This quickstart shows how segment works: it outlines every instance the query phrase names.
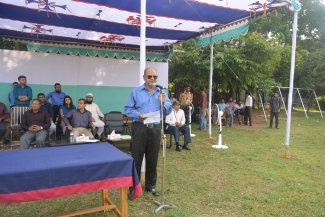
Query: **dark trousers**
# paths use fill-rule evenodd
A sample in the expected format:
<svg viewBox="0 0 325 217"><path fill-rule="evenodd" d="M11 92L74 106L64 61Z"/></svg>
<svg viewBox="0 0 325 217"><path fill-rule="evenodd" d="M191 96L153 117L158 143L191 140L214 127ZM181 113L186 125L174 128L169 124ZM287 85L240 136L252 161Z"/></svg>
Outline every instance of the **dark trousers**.
<svg viewBox="0 0 325 217"><path fill-rule="evenodd" d="M270 127L272 127L273 123L273 119L275 116L275 125L276 129L278 126L278 122L279 112L270 112Z"/></svg>
<svg viewBox="0 0 325 217"><path fill-rule="evenodd" d="M6 132L7 131L6 126L4 122L0 122L0 140L2 137Z"/></svg>
<svg viewBox="0 0 325 217"><path fill-rule="evenodd" d="M52 109L53 109L54 116L53 117L53 122L56 123L57 118L59 114L60 105L53 105Z"/></svg>
<svg viewBox="0 0 325 217"><path fill-rule="evenodd" d="M248 123L247 124L247 119L249 119L250 126L252 126L251 115L251 109L253 108L246 106L244 112L244 124L247 125Z"/></svg>
<svg viewBox="0 0 325 217"><path fill-rule="evenodd" d="M190 130L188 126L184 125L182 127L170 126L169 125L168 129L173 135L175 139L175 142L179 143L180 133L181 132L183 133L184 137L184 143L186 144L191 143L191 141Z"/></svg>
<svg viewBox="0 0 325 217"><path fill-rule="evenodd" d="M141 123L137 123L133 122L131 132L132 136L131 149L132 156L134 159L137 172L140 180L141 180L141 167L143 159L143 155L145 154L146 164L145 179L145 183L146 189L150 190L156 187L157 175L157 166L161 137L161 130L159 126L160 125L156 125L152 128L148 128Z"/></svg>
<svg viewBox="0 0 325 217"><path fill-rule="evenodd" d="M188 125L189 123L189 106L181 106L181 108L184 112L185 118L185 124Z"/></svg>
<svg viewBox="0 0 325 217"><path fill-rule="evenodd" d="M237 110L234 112L236 117L237 117L238 121L238 123L241 123L240 115L243 115L244 113L245 112L241 109L240 109L238 110Z"/></svg>

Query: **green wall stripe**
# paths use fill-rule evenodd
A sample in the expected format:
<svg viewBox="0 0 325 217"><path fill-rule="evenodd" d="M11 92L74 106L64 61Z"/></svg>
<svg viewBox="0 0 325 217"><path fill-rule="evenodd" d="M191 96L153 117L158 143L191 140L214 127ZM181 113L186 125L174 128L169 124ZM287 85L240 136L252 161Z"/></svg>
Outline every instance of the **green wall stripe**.
<svg viewBox="0 0 325 217"><path fill-rule="evenodd" d="M85 98L87 93L92 93L94 96L94 101L99 107L103 114L107 113L111 111L119 111L124 113L124 107L132 90L135 88L133 87L123 87L101 86L93 86L81 85L77 86L71 85L62 85L62 91L71 96L75 105L77 105L77 101L81 98ZM45 95L54 90L53 84L52 85L27 84L32 88L33 92L33 98L36 98L38 93L44 93ZM12 83L0 83L0 101L6 104L7 108L9 108L9 103L7 98L8 92L12 90Z"/></svg>

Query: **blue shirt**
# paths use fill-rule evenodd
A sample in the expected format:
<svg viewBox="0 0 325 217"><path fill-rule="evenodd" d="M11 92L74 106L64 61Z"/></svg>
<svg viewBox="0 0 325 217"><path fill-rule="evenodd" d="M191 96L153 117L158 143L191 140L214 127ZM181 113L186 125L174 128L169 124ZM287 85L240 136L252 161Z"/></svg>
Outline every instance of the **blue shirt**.
<svg viewBox="0 0 325 217"><path fill-rule="evenodd" d="M11 106L15 105L15 101L13 93L13 91L10 91L8 94L8 98L10 103L10 107Z"/></svg>
<svg viewBox="0 0 325 217"><path fill-rule="evenodd" d="M228 105L224 103L219 103L218 106L219 107L219 111L223 111Z"/></svg>
<svg viewBox="0 0 325 217"><path fill-rule="evenodd" d="M54 114L53 109L51 105L51 104L44 102L46 103L40 106L42 107L40 107L43 111L47 111L49 114L51 119L52 118L53 119Z"/></svg>
<svg viewBox="0 0 325 217"><path fill-rule="evenodd" d="M143 121L139 119L140 112L145 114L150 112L154 112L160 110L160 107L161 103L158 98L159 92L160 94L160 89L156 88L154 92L150 93L146 88L145 84L143 84L143 85L136 88L132 91L130 96L124 108L125 113L128 117L132 117L133 121L139 122L138 121L144 122ZM166 115L170 114L172 110L172 106L170 101L167 95L166 94L166 99L164 104L163 105L163 111L164 115ZM160 124L158 123L152 123L155 124Z"/></svg>
<svg viewBox="0 0 325 217"><path fill-rule="evenodd" d="M13 89L14 100L15 100L14 104L17 105L27 105L29 106L30 104L31 99L32 101L32 89L28 86L27 85L23 88L19 85L17 86ZM29 100L25 101L22 101L18 100L19 95L20 96L27 96Z"/></svg>
<svg viewBox="0 0 325 217"><path fill-rule="evenodd" d="M46 98L47 100L51 98L52 100L52 105L63 105L64 96L65 98L66 94L64 92L56 93L58 92L54 91L46 95Z"/></svg>

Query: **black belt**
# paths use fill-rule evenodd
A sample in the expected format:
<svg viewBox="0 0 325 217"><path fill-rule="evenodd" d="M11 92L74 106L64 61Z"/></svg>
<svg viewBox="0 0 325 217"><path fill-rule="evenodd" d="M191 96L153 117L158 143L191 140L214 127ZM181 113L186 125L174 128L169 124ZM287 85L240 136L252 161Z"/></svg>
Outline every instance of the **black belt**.
<svg viewBox="0 0 325 217"><path fill-rule="evenodd" d="M138 124L144 127L151 128L159 127L159 124L152 124L148 123L150 124L145 124L141 122L133 122L134 124Z"/></svg>

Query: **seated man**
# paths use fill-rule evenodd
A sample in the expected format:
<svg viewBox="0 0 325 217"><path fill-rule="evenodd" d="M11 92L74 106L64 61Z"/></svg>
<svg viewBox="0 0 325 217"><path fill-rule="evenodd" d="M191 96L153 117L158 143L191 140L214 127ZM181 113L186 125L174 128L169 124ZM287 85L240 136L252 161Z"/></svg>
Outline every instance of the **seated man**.
<svg viewBox="0 0 325 217"><path fill-rule="evenodd" d="M95 136L96 139L98 139L99 135L100 137L103 131L104 131L104 127L105 125L103 121L104 116L100 110L99 109L96 103L93 103L93 94L89 93L86 96L86 109L91 112L92 116L92 121L96 128L97 126L98 130ZM100 120L101 119L103 120Z"/></svg>
<svg viewBox="0 0 325 217"><path fill-rule="evenodd" d="M30 145L32 141L36 141L36 146L39 148L45 147L45 141L47 137L47 130L50 127L51 123L49 113L40 109L41 105L40 101L38 99L34 99L32 102L32 109L25 112L22 118L21 124L21 128L26 132L21 136L20 141L20 148L23 149L27 149L29 145Z"/></svg>
<svg viewBox="0 0 325 217"><path fill-rule="evenodd" d="M238 120L238 123L241 124L242 124L240 117L240 115L244 115L244 110L243 103L240 99L238 102L239 103L235 105L235 109L236 108L234 113Z"/></svg>
<svg viewBox="0 0 325 217"><path fill-rule="evenodd" d="M5 136L6 130L7 132L5 121L8 117L9 115L8 111L5 105L1 101L0 104L0 140L4 134Z"/></svg>
<svg viewBox="0 0 325 217"><path fill-rule="evenodd" d="M169 124L168 129L174 136L175 137L176 145L176 151L180 152L181 150L179 144L180 131L181 132L182 132L184 136L184 144L183 149L190 150L189 146L188 148L188 143L192 143L191 142L190 130L188 126L184 125L185 123L185 118L184 111L180 109L180 102L178 101L174 101L173 104L173 110L170 114L166 116L165 123Z"/></svg>
<svg viewBox="0 0 325 217"><path fill-rule="evenodd" d="M219 105L218 103L219 111L225 111L225 108L229 105L225 104L225 102L224 98L221 98L220 101Z"/></svg>
<svg viewBox="0 0 325 217"><path fill-rule="evenodd" d="M50 131L49 137L56 129L56 126L53 121L54 114L51 104L46 102L45 94L43 93L39 93L38 95L38 99L41 103L41 108L43 111L47 111L49 113L51 122Z"/></svg>
<svg viewBox="0 0 325 217"><path fill-rule="evenodd" d="M84 134L85 136L89 136L89 138L94 138L92 134L89 130L88 128L95 128L95 125L92 123L91 112L85 109L86 105L86 100L84 99L79 99L78 102L78 109L74 109L72 110L67 114L63 117L64 122L68 129L73 132L74 136L74 142L76 139L76 137L81 136L79 135Z"/></svg>

